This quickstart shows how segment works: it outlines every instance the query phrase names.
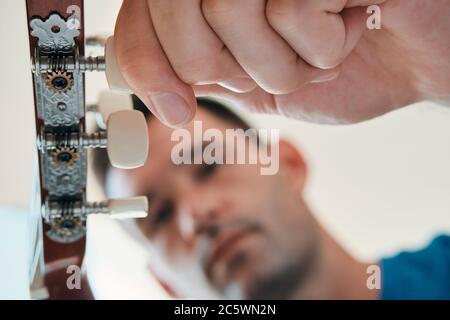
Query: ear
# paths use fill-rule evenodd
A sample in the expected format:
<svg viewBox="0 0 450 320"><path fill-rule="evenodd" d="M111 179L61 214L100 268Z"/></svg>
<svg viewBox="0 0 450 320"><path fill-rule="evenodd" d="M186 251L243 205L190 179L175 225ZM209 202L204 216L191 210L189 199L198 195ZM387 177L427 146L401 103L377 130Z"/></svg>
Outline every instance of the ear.
<svg viewBox="0 0 450 320"><path fill-rule="evenodd" d="M295 184L301 192L304 189L307 172L307 167L304 158L295 146L289 142L285 140L280 140L279 145L279 153L280 167L284 173L286 173L288 179L292 179Z"/></svg>

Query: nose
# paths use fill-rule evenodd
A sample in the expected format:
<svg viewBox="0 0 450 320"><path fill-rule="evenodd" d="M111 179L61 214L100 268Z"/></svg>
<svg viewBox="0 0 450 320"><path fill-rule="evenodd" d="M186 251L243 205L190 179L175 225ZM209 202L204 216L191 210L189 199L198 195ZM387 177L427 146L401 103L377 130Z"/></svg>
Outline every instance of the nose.
<svg viewBox="0 0 450 320"><path fill-rule="evenodd" d="M193 244L197 239L201 235L213 236L215 231L218 217L219 208L219 200L214 192L195 189L188 189L179 194L179 202L177 218L177 225L181 236L186 243Z"/></svg>

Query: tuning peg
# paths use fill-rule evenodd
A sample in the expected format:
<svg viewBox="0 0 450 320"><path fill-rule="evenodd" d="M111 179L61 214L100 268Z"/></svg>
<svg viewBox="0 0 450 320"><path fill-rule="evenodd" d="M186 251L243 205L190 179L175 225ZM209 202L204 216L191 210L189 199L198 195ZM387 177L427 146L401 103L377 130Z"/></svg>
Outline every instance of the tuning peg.
<svg viewBox="0 0 450 320"><path fill-rule="evenodd" d="M141 196L137 197L122 199L111 199L107 201L107 205L108 211L112 218L116 219L139 218L143 218L147 216L148 206L148 202L147 197Z"/></svg>
<svg viewBox="0 0 450 320"><path fill-rule="evenodd" d="M42 132L38 139L38 146L41 151L54 150L56 162L60 160L69 164L73 157L71 148L106 148L111 164L115 167L123 169L132 169L144 165L148 154L148 140L147 123L143 114L136 110L123 110L112 113L108 119L107 124L107 130L93 133L88 133L68 132L62 133Z"/></svg>
<svg viewBox="0 0 450 320"><path fill-rule="evenodd" d="M86 224L87 216L93 214L105 214L115 219L140 218L146 218L148 209L148 202L147 197L142 196L123 199L111 199L100 202L86 202L74 199L55 200L47 201L43 207L42 212L44 220L52 227L46 233L52 240L62 243L68 243L76 241L84 237L86 230Z"/></svg>
<svg viewBox="0 0 450 320"><path fill-rule="evenodd" d="M112 36L107 39L105 47L105 57L106 67L105 72L108 84L111 90L112 91L118 93L132 93L131 89L126 81L123 77L118 65L115 50L114 37Z"/></svg>
<svg viewBox="0 0 450 320"><path fill-rule="evenodd" d="M86 111L93 115L96 123L98 127L102 130L106 130L106 121L109 117L109 115L117 111L124 110L134 110L132 96L126 94L122 94L114 93L109 90L104 90L99 93L96 104L90 104L86 106Z"/></svg>
<svg viewBox="0 0 450 320"><path fill-rule="evenodd" d="M112 113L107 122L107 150L110 162L115 167L125 169L135 168L143 165L147 159L148 149L148 140L147 123L144 116L141 112L134 110L123 110Z"/></svg>
<svg viewBox="0 0 450 320"><path fill-rule="evenodd" d="M62 201L58 200L53 200L47 201L43 209L43 214L45 219L48 220L52 218L77 217L84 219L91 214L106 214L116 219L137 218L143 218L147 216L148 206L148 199L144 196L139 196L137 197L115 199L110 199L99 202L86 202L78 200L74 200L66 199Z"/></svg>
<svg viewBox="0 0 450 320"><path fill-rule="evenodd" d="M132 91L126 81L123 77L118 64L115 52L114 38L112 36L107 39L105 46L105 56L81 57L68 56L63 58L63 64L66 70L69 72L105 71L108 84L111 90L116 93L127 93L131 95ZM32 72L41 73L51 72L54 65L60 61L55 61L55 57L48 55L39 55L32 58Z"/></svg>

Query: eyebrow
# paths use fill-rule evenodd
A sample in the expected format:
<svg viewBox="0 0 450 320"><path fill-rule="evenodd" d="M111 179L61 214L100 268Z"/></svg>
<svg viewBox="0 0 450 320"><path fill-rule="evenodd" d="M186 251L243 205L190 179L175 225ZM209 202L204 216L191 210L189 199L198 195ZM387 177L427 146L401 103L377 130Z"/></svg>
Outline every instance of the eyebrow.
<svg viewBox="0 0 450 320"><path fill-rule="evenodd" d="M211 141L203 141L201 142L203 143L194 145L194 143L187 147L187 150L191 155L192 164L185 164L183 163L178 165L173 163L171 160L169 170L172 168L176 169L180 169L190 167L195 165L194 160L195 155L194 151L197 147L201 148L202 152L201 160L203 165L203 151L207 145L211 143ZM152 188L147 191L142 192L150 199L156 197L159 193L158 189ZM143 189L146 190L148 189Z"/></svg>

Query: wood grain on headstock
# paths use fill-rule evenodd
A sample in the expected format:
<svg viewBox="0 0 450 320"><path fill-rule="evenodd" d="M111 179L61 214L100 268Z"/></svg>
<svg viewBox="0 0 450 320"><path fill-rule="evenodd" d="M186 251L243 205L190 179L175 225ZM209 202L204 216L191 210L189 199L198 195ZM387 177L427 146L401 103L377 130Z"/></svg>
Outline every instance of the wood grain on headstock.
<svg viewBox="0 0 450 320"><path fill-rule="evenodd" d="M72 14L71 12L67 13L67 8L72 5L76 5L80 7L81 11L81 26L84 26L84 0L26 0L27 13L28 23L28 28L30 29L29 23L32 18L38 17L43 19L47 17L52 13L56 12L65 19L69 18ZM77 44L79 45L80 53L82 56L84 53L84 28L82 28L80 34L76 39ZM32 50L36 43L37 39L33 37L30 37L30 49Z"/></svg>

